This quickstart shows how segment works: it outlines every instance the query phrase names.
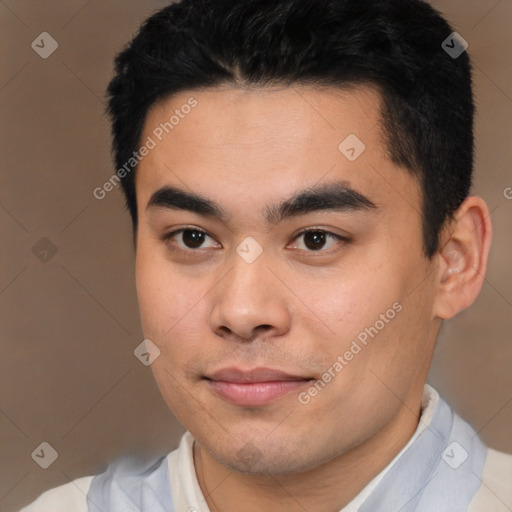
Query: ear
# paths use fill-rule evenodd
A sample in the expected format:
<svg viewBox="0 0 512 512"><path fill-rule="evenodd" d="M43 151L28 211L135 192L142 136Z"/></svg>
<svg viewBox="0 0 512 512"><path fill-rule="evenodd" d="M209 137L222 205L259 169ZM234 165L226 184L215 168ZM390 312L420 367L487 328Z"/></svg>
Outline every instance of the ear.
<svg viewBox="0 0 512 512"><path fill-rule="evenodd" d="M486 272L488 256L492 238L492 224L488 206L482 198L474 196L470 196L463 202L455 213L453 218L443 230L441 237L441 248L436 256L438 267L437 279L435 284L437 288L433 305L435 317L443 319L451 318L471 305L476 299L482 287Z"/></svg>

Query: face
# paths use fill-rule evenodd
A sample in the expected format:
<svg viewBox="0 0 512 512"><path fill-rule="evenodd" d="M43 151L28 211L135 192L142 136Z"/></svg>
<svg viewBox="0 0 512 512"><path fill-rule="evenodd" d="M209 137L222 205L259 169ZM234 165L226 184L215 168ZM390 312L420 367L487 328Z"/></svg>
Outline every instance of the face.
<svg viewBox="0 0 512 512"><path fill-rule="evenodd" d="M379 123L379 93L369 88L344 91L295 87L276 89L245 90L222 88L180 93L154 106L148 114L142 140L156 143L139 164L136 181L139 222L136 255L136 282L144 333L161 351L151 367L162 395L177 418L216 461L234 470L258 473L286 474L314 468L368 441L392 423L413 391L421 393L437 332L432 307L434 293L432 264L422 253L421 192L416 179L390 161Z"/></svg>

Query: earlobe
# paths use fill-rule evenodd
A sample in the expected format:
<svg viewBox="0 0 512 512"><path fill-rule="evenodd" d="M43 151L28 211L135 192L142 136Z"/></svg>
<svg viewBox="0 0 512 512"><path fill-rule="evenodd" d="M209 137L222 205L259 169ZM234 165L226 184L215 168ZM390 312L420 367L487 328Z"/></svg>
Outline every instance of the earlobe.
<svg viewBox="0 0 512 512"><path fill-rule="evenodd" d="M443 319L451 318L471 305L476 299L484 281L492 235L492 227L489 210L484 200L478 197L471 196L464 201L455 214L453 219L445 229L441 248L438 254L439 270L439 277L434 305L434 313L436 317Z"/></svg>

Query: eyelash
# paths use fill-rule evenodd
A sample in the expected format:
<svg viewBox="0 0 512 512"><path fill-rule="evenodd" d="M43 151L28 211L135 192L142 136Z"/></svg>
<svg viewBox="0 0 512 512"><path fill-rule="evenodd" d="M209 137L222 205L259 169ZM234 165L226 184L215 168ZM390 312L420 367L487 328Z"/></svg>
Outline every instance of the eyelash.
<svg viewBox="0 0 512 512"><path fill-rule="evenodd" d="M295 240L307 233L322 233L327 236L335 239L346 244L352 241L347 237L342 236L320 228L307 228L296 234L292 239ZM175 236L186 231L191 231L203 234L213 239L207 232L199 228L193 227L184 227L165 234L161 237L162 241L167 243ZM339 249L339 247L335 247L330 249L324 250L321 248L317 250L305 249L299 249L297 250L308 252L314 254L329 254ZM199 252L202 248L193 249L193 248L170 247L173 251L192 252Z"/></svg>

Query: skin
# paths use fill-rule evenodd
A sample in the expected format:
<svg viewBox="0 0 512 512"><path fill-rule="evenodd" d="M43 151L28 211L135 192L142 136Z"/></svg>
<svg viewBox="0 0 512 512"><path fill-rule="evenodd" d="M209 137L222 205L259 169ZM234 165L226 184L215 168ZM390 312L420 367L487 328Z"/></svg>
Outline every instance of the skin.
<svg viewBox="0 0 512 512"><path fill-rule="evenodd" d="M380 95L369 86L345 91L297 86L292 88L244 89L224 87L179 93L155 105L147 115L142 141L192 95L199 103L139 164L136 180L139 223L136 246L136 283L144 333L162 352L151 366L158 386L169 408L195 438L194 460L201 489L211 511L246 511L337 511L353 499L369 481L383 469L405 445L417 428L422 394L441 321L452 317L475 301L483 281L491 237L490 213L483 199L472 196L463 203L441 234L441 250L431 261L424 257L421 222L421 190L416 178L390 160L379 122ZM314 379L302 388L262 406L242 407L217 396L203 377L222 367L271 367ZM264 218L263 207L286 199L308 187L342 180L371 200L378 208L359 211L317 211L271 224ZM396 302L403 308L306 406L298 401L298 392L307 390L349 347L358 334L374 324ZM153 193L167 184L217 202L229 215L224 221L179 209L146 207ZM305 227L350 237L349 243L328 237L321 251L308 249L305 235L296 236ZM181 233L162 241L164 234L183 227L205 231L208 235L200 249L187 248ZM366 150L352 163L337 148L350 133L365 143ZM264 251L253 263L247 263L235 250L250 235Z"/></svg>

